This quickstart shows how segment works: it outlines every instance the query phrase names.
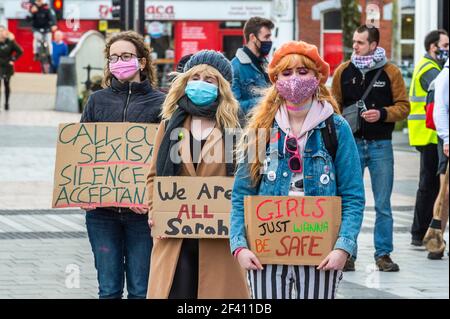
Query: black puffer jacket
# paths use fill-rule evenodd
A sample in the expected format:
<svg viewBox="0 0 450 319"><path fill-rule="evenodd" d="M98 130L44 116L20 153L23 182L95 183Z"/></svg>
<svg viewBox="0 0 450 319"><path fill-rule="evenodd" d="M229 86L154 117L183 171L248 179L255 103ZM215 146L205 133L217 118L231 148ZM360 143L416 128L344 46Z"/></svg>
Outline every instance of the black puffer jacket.
<svg viewBox="0 0 450 319"><path fill-rule="evenodd" d="M111 87L95 92L90 96L81 118L81 123L92 122L127 122L150 123L160 123L160 118L161 109L165 98L165 94L151 87L147 78L140 83L121 83L113 77ZM130 212L128 208L107 207L106 209L118 212Z"/></svg>
<svg viewBox="0 0 450 319"><path fill-rule="evenodd" d="M81 122L128 122L151 123L160 123L160 114L165 95L161 92L156 90L150 86L148 79L138 83L121 83L113 77L111 87L95 92L90 96L81 118Z"/></svg>
<svg viewBox="0 0 450 319"><path fill-rule="evenodd" d="M56 25L56 18L54 12L49 6L48 4L44 4L40 6L35 5L35 7L39 10L35 13L32 13L31 18L32 23L32 27L34 30L38 30L43 29L48 32L52 26ZM31 8L30 11L31 13Z"/></svg>

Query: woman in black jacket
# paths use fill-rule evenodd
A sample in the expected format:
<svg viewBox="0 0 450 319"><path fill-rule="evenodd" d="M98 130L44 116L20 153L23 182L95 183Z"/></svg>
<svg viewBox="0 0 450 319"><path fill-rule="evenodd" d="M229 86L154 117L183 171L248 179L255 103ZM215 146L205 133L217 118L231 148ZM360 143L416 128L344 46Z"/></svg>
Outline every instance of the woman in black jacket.
<svg viewBox="0 0 450 319"><path fill-rule="evenodd" d="M108 40L105 49L105 56L107 60L103 82L105 89L93 93L89 99L82 115L81 122L127 122L156 123L160 122L160 114L165 95L155 89L157 76L150 55L150 49L141 36L133 31L119 33ZM87 231L94 255L96 268L98 273L99 291L99 298L121 298L123 293L125 276L127 284L128 298L146 298L152 241L147 221L146 210L135 208L126 209L113 207L107 208L83 207L87 210L86 219Z"/></svg>
<svg viewBox="0 0 450 319"><path fill-rule="evenodd" d="M22 48L13 40L8 37L8 32L4 26L0 26L0 99L1 97L1 88L2 82L4 83L5 95L5 110L9 110L10 83L11 76L14 74L14 64L17 59L23 54Z"/></svg>

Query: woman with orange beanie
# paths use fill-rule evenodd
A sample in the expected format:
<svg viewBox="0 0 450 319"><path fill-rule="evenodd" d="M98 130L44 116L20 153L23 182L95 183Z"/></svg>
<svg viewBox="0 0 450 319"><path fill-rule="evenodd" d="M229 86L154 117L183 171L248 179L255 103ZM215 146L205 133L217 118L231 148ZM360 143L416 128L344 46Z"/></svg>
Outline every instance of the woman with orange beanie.
<svg viewBox="0 0 450 319"><path fill-rule="evenodd" d="M339 115L336 103L325 86L329 73L329 66L319 55L316 47L307 43L292 41L280 47L275 53L269 67L269 77L273 84L251 115L240 146L239 151L243 159L237 170L232 197L232 206L230 232L231 251L243 268L247 269L252 290L253 298L260 299L320 299L335 298L337 286L342 277L341 271L348 257L356 254L357 239L361 226L365 202L363 183L357 148L350 128L345 120ZM339 196L342 200L342 220L337 240L331 253L316 267L312 266L280 265L262 265L254 253L249 249L244 219L244 196ZM334 148L325 142L325 127L335 140ZM266 145L256 149L256 156L251 157L252 145ZM261 142L261 131L255 134L255 130L270 131ZM257 158L251 163L248 158Z"/></svg>

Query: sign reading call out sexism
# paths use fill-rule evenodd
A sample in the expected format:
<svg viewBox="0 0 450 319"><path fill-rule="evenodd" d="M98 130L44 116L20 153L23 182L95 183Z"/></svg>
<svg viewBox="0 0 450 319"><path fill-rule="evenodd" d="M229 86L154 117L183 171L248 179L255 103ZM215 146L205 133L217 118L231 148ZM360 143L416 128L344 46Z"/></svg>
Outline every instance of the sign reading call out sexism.
<svg viewBox="0 0 450 319"><path fill-rule="evenodd" d="M153 153L154 141L158 126L154 124L126 123L71 123L60 125L58 133L52 208L92 206L97 207L147 207L148 196L146 188L146 182Z"/></svg>

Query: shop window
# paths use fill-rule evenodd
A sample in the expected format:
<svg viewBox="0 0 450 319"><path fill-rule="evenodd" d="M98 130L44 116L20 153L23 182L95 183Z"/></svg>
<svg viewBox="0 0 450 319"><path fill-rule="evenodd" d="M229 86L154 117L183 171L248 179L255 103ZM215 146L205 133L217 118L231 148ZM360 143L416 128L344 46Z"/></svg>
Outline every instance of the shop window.
<svg viewBox="0 0 450 319"><path fill-rule="evenodd" d="M30 19L22 19L18 20L19 22L19 23L18 27L21 28L31 28L32 26L32 20Z"/></svg>
<svg viewBox="0 0 450 319"><path fill-rule="evenodd" d="M331 74L333 74L335 69L341 64L344 58L343 49L342 38L341 15L341 10L331 10L323 13L322 21L321 34L321 52L326 62L330 64Z"/></svg>
<svg viewBox="0 0 450 319"><path fill-rule="evenodd" d="M323 14L323 30L341 30L341 11L339 10L332 10L334 11L330 11Z"/></svg>
<svg viewBox="0 0 450 319"><path fill-rule="evenodd" d="M401 37L400 41L401 47L401 52L402 68L412 68L412 64L414 63L414 57L415 35L415 17L414 8L403 8L401 12Z"/></svg>
<svg viewBox="0 0 450 319"><path fill-rule="evenodd" d="M401 45L402 51L402 60L405 61L413 61L414 59L414 44L403 44Z"/></svg>
<svg viewBox="0 0 450 319"><path fill-rule="evenodd" d="M157 69L158 81L161 88L167 88L169 84L169 73L173 71L174 67L174 53L173 22L161 21L153 21L146 24L146 38L152 49L152 56Z"/></svg>
<svg viewBox="0 0 450 319"><path fill-rule="evenodd" d="M155 55L155 59L164 59L168 58L168 55L172 56L173 55L167 52L169 50L173 50L173 23L171 22L166 22L154 21L147 24L147 33L150 39L151 46Z"/></svg>
<svg viewBox="0 0 450 319"><path fill-rule="evenodd" d="M404 39L414 39L414 14L402 14L401 29L401 38Z"/></svg>
<svg viewBox="0 0 450 319"><path fill-rule="evenodd" d="M223 52L226 57L230 60L232 60L235 56L237 50L242 47L243 43L243 37L239 35L224 35L223 40Z"/></svg>
<svg viewBox="0 0 450 319"><path fill-rule="evenodd" d="M220 29L240 29L242 30L245 23L245 20L244 22L238 21L225 21L220 23Z"/></svg>

